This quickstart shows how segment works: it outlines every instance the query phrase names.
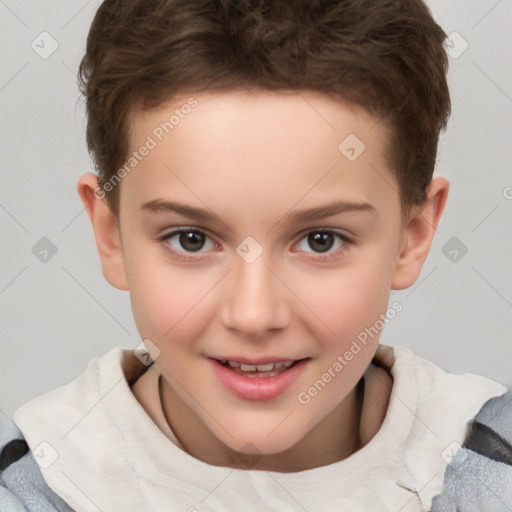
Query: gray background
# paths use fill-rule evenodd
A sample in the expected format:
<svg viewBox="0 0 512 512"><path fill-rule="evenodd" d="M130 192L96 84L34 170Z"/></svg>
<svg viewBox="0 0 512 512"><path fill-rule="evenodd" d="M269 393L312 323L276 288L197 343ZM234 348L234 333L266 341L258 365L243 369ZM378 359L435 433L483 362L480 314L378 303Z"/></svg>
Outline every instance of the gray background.
<svg viewBox="0 0 512 512"><path fill-rule="evenodd" d="M0 0L0 33L3 63L0 68L1 148L0 226L2 235L0 281L0 409L8 418L20 404L39 394L71 380L83 371L89 361L116 346L135 347L141 342L132 319L128 293L115 290L103 279L91 227L75 189L78 176L94 169L85 147L83 103L79 99L75 77L92 17L100 1L28 1ZM434 14L450 37L450 81L454 111L447 131L441 139L437 173L448 178L451 184L450 199L430 254L418 283L406 291L392 292L391 301L400 300L404 309L385 329L380 341L393 345L405 345L449 371L480 373L512 386L512 338L512 175L511 171L512 115L512 44L512 0L437 0L428 2ZM35 254L42 238L47 237L58 250L43 263ZM59 46L47 59L31 49L32 40L40 52L51 50L51 40L40 34L46 30Z"/></svg>

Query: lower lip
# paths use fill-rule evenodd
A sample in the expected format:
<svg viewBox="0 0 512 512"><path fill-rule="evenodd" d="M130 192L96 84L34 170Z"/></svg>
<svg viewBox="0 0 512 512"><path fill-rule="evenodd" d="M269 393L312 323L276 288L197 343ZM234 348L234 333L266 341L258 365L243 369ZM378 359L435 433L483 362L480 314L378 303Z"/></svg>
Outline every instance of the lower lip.
<svg viewBox="0 0 512 512"><path fill-rule="evenodd" d="M247 377L234 372L216 360L210 358L214 373L223 385L232 393L241 399L257 401L270 400L277 397L283 393L297 380L304 370L308 361L307 359L300 360L287 370L280 374L272 377Z"/></svg>

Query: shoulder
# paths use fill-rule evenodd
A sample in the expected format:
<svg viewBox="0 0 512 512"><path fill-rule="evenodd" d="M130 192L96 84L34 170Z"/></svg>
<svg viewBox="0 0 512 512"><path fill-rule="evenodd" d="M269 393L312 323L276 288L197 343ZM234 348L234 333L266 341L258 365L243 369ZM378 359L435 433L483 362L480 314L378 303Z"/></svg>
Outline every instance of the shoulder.
<svg viewBox="0 0 512 512"><path fill-rule="evenodd" d="M465 412L469 415L467 419L472 419L480 410L485 403L492 398L501 396L508 390L505 386L484 376L467 372L458 374L448 372L431 361L415 354L407 347L397 346L392 348L395 358L392 372L396 378L400 376L402 381L408 381L409 385L414 385L417 391L418 404L419 410L424 409L438 415L459 410L464 403Z"/></svg>
<svg viewBox="0 0 512 512"><path fill-rule="evenodd" d="M406 404L411 411L434 429L438 435L445 431L449 435L453 435L453 422L457 421L461 427L461 435L464 436L466 423L474 418L488 400L502 395L508 390L505 386L486 377L470 373L457 374L449 373L432 362L413 353L409 348L402 346L392 346L380 345L375 355L373 363L390 374L393 380L391 404L398 399Z"/></svg>
<svg viewBox="0 0 512 512"><path fill-rule="evenodd" d="M383 424L384 429L391 430L393 434L403 440L402 446L404 467L407 472L407 487L414 489L427 511L430 507L433 497L442 492L447 454L463 444L469 424L488 401L504 394L507 390L505 386L488 378L470 373L452 374L439 367L434 363L415 354L407 347L395 346L376 353L376 358L390 371L394 382L386 418Z"/></svg>
<svg viewBox="0 0 512 512"><path fill-rule="evenodd" d="M495 397L486 402L474 419L469 423L465 439L448 464L444 477L444 491L434 498L432 512L454 512L458 510L465 510L469 512L502 511L512 510L512 388L499 397Z"/></svg>
<svg viewBox="0 0 512 512"><path fill-rule="evenodd" d="M65 435L73 426L79 422L86 412L104 406L105 402L102 397L111 395L113 390L124 389L146 368L134 355L134 351L115 347L103 355L90 361L85 370L71 382L37 396L17 409L14 414L15 423L23 433L29 445L33 447L42 439L59 438Z"/></svg>
<svg viewBox="0 0 512 512"><path fill-rule="evenodd" d="M11 463L2 473L2 493L8 493L23 504L19 497L30 496L37 491L35 503L45 503L44 499L56 501L55 496L60 496L73 505L71 489L73 485L66 476L62 468L76 468L78 459L81 473L93 475L100 468L107 471L120 460L119 450L124 441L119 432L119 423L131 420L138 404L128 386L149 368L132 350L116 347L102 356L91 361L83 373L71 382L34 398L17 409L14 414L15 426L20 430L12 433L10 439L6 439L6 456ZM42 511L70 511L61 504L52 508L37 508ZM7 441L23 440L23 444L15 442L7 446ZM21 453L25 444L30 448L25 454ZM16 460L11 460L10 451L16 453ZM0 510L4 511L2 500ZM22 507L13 511L26 509Z"/></svg>
<svg viewBox="0 0 512 512"><path fill-rule="evenodd" d="M46 512L73 512L64 501L51 490L46 483L29 447L22 434L3 414L0 420L0 437L1 441L0 454L0 499L2 511L17 512L23 512L34 509L30 506L37 503L37 509Z"/></svg>

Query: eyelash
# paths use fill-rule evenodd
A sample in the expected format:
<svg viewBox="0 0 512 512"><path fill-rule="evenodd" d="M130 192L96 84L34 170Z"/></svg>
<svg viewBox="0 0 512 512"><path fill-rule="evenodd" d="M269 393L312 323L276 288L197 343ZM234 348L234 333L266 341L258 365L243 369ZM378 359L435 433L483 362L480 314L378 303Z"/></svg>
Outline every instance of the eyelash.
<svg viewBox="0 0 512 512"><path fill-rule="evenodd" d="M184 233L192 232L201 234L210 239L218 246L218 244L205 232L200 229L188 227L174 230L157 238L158 241L164 244L165 249L175 255L179 258L186 261L199 261L205 258L205 256L190 256L194 253L183 253L172 248L167 242L174 236ZM326 256L322 256L323 253L309 253L312 254L318 255L312 258L317 261L326 261L345 253L352 244L352 240L343 234L333 230L322 228L324 229L312 229L303 234L299 240L299 242L308 236L313 233L329 233L335 235L343 244L339 249L333 252L325 252Z"/></svg>

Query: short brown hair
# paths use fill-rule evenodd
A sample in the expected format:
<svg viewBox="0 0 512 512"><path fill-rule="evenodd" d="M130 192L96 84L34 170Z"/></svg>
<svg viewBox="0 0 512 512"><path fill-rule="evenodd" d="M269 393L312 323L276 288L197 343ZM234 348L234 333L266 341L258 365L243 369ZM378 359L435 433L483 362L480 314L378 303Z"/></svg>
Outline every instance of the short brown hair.
<svg viewBox="0 0 512 512"><path fill-rule="evenodd" d="M244 88L257 88L269 90L311 90L321 92L361 106L390 127L390 140L387 155L398 180L403 213L423 201L434 170L440 131L445 128L450 111L450 99L446 77L448 62L444 44L446 36L422 0L105 0L98 9L89 32L85 54L79 66L79 87L85 97L87 116L87 146L95 162L100 188L106 183L126 160L130 146L130 116L136 110L157 107L181 93L211 90L226 91ZM117 215L119 211L119 186L105 194L109 207Z"/></svg>

